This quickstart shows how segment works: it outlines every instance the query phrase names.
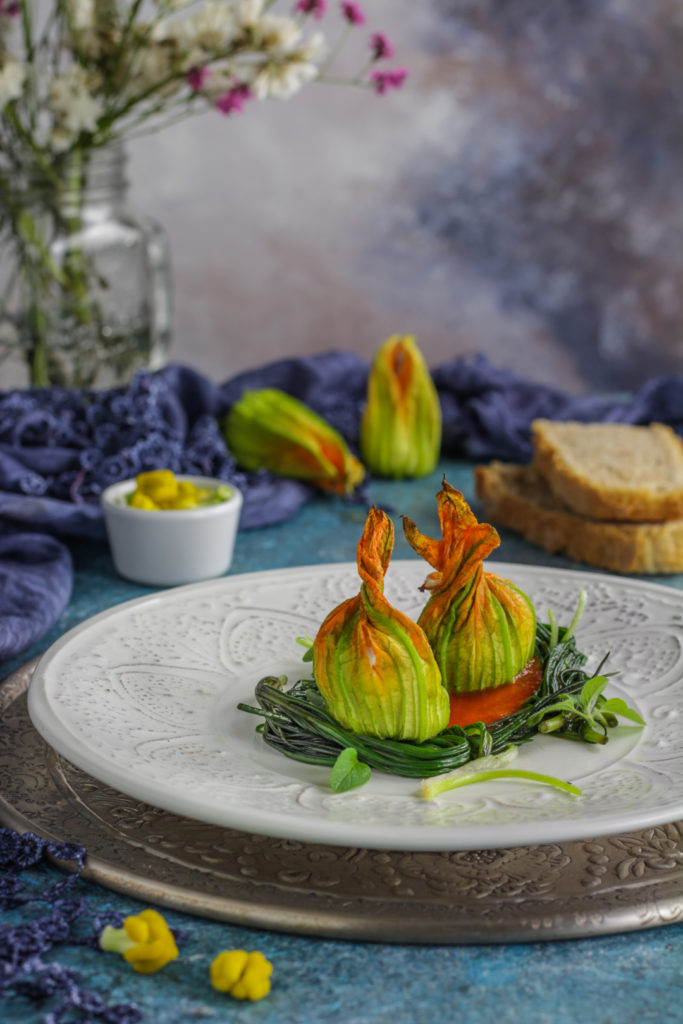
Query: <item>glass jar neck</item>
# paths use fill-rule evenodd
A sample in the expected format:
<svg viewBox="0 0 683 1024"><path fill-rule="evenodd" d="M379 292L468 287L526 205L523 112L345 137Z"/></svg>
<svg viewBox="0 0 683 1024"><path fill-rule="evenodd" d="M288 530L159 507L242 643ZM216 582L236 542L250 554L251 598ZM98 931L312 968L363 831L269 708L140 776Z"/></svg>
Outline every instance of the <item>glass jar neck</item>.
<svg viewBox="0 0 683 1024"><path fill-rule="evenodd" d="M122 204L126 194L128 183L125 171L127 157L123 146L113 146L89 151L77 151L69 155L52 170L36 168L26 175L24 192L28 203L55 203L65 212L89 206L115 207Z"/></svg>

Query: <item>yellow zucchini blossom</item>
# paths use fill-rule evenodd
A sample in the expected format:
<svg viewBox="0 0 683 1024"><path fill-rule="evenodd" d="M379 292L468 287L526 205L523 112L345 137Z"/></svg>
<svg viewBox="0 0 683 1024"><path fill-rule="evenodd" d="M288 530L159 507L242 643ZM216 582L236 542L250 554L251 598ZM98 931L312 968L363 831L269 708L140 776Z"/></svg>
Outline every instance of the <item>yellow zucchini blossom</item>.
<svg viewBox="0 0 683 1024"><path fill-rule="evenodd" d="M489 524L479 523L462 494L444 480L437 498L442 537L439 541L423 535L410 518L403 516L404 531L408 542L436 571L430 574L421 588L431 595L418 620L428 639L442 674L444 685L450 693L477 691L510 683L532 658L535 648L536 618L532 602L514 583L496 574L484 571L483 560L501 543L497 531Z"/></svg>
<svg viewBox="0 0 683 1024"><path fill-rule="evenodd" d="M351 494L362 481L365 474L362 464L351 452L340 434L308 406L283 391L271 388L244 392L228 413L223 425L227 445L239 464L248 470L267 469L278 475L299 479L339 495Z"/></svg>
<svg viewBox="0 0 683 1024"><path fill-rule="evenodd" d="M271 963L258 951L248 952L244 950L221 951L210 965L210 978L212 986L220 992L227 992L235 999L257 1001L270 993L272 968Z"/></svg>
<svg viewBox="0 0 683 1024"><path fill-rule="evenodd" d="M179 955L175 940L163 916L153 909L146 909L139 914L125 919L121 928L106 926L99 939L99 946L106 951L120 953L136 972L146 974L156 972Z"/></svg>
<svg viewBox="0 0 683 1024"><path fill-rule="evenodd" d="M393 548L394 534L393 524L384 511L372 507L357 549L357 563L362 585L358 595L343 602L326 617L316 636L313 646L313 663L315 680L332 717L355 732L376 737L422 741L435 735L447 726L449 717L449 697L441 682L441 675L423 630L409 617L392 606L383 594L384 579Z"/></svg>
<svg viewBox="0 0 683 1024"><path fill-rule="evenodd" d="M426 364L413 336L393 335L382 345L377 353L368 378L367 400L361 423L360 450L364 463L374 474L390 478L425 476L434 470L440 453L442 428L441 408L437 392Z"/></svg>

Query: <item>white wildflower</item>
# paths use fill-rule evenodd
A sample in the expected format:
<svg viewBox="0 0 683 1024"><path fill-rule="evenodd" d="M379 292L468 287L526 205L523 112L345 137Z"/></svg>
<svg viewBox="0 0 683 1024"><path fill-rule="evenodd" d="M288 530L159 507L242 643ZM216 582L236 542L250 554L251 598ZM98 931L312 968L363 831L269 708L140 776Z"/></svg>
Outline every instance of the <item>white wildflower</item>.
<svg viewBox="0 0 683 1024"><path fill-rule="evenodd" d="M22 94L23 87L26 76L26 66L12 57L6 58L0 70L0 110L4 108L10 101L18 99Z"/></svg>
<svg viewBox="0 0 683 1024"><path fill-rule="evenodd" d="M63 127L55 127L49 137L47 144L53 153L60 153L69 149L75 140L75 134Z"/></svg>
<svg viewBox="0 0 683 1024"><path fill-rule="evenodd" d="M95 5L94 0L69 0L68 6L70 18L70 22L74 29L78 32L94 28L95 24Z"/></svg>
<svg viewBox="0 0 683 1024"><path fill-rule="evenodd" d="M287 99L296 93L308 82L312 81L318 74L318 69L316 65L308 61L300 59L296 56L291 54L281 59L272 59L260 67L256 72L250 83L254 96L260 100L268 98L281 99Z"/></svg>
<svg viewBox="0 0 683 1024"><path fill-rule="evenodd" d="M160 43L153 41L142 47L134 53L130 65L126 91L136 93L158 86L168 78L174 70L176 61L176 54L173 46L166 43ZM159 95L169 96L178 90L181 86L181 80L177 79L166 83L160 90Z"/></svg>
<svg viewBox="0 0 683 1024"><path fill-rule="evenodd" d="M235 34L235 20L232 6L218 0L209 0L186 22L186 29L187 41L193 46L208 52L220 51L226 47Z"/></svg>
<svg viewBox="0 0 683 1024"><path fill-rule="evenodd" d="M291 49L300 41L302 33L300 25L291 17L276 15L264 15L253 24L252 31L255 49L265 53L270 53Z"/></svg>
<svg viewBox="0 0 683 1024"><path fill-rule="evenodd" d="M49 95L50 101L59 121L59 127L75 135L83 131L94 131L97 125L97 121L103 110L100 100L91 94L86 70L78 65L74 65L62 75L54 79L50 86Z"/></svg>
<svg viewBox="0 0 683 1024"><path fill-rule="evenodd" d="M220 65L212 65L209 74L206 78L202 86L202 94L211 100L215 99L223 95L231 89L240 78L238 66L227 62Z"/></svg>
<svg viewBox="0 0 683 1024"><path fill-rule="evenodd" d="M297 54L297 58L305 62L315 63L321 61L325 55L327 50L327 46L324 34L317 32L311 35L302 46L298 48Z"/></svg>
<svg viewBox="0 0 683 1024"><path fill-rule="evenodd" d="M263 15L264 0L239 0L235 9L235 21L242 27L252 28Z"/></svg>
<svg viewBox="0 0 683 1024"><path fill-rule="evenodd" d="M148 26L140 26L149 34L149 38L155 43L163 43L171 47L183 48L186 44L187 30L189 19L180 20L163 19Z"/></svg>

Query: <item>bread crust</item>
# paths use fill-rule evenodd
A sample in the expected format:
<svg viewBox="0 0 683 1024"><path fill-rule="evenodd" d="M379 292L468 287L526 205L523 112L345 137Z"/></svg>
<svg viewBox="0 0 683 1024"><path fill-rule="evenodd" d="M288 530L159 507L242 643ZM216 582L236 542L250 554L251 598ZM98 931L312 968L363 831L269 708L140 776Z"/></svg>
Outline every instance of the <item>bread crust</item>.
<svg viewBox="0 0 683 1024"><path fill-rule="evenodd" d="M683 518L657 523L634 523L594 521L578 515L564 505L552 492L534 467L497 462L475 468L475 487L477 496L484 506L485 517L492 522L512 529L550 553L562 553L580 562L618 573L656 574L677 573L683 571Z"/></svg>
<svg viewBox="0 0 683 1024"><path fill-rule="evenodd" d="M683 442L669 426L657 423L646 426L607 423L589 424L570 422L563 423L539 419L532 424L535 469L544 477L551 489L571 511L590 519L632 522L654 522L683 518Z"/></svg>

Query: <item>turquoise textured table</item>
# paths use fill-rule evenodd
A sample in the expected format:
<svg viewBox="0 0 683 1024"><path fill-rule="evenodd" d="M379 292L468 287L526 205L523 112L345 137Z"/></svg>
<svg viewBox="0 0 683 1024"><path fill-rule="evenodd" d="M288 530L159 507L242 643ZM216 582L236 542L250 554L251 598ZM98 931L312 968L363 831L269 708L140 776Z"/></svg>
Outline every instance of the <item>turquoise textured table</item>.
<svg viewBox="0 0 683 1024"><path fill-rule="evenodd" d="M280 1024L419 1024L441 1020L472 1024L518 1024L562 1024L577 1021L629 1024L683 1020L683 924L601 938L495 946L422 946L333 941L249 929L165 911L170 927L183 933L180 958L156 975L138 976L117 956L73 946L58 946L47 957L80 971L82 986L105 997L109 1003L136 1003L147 1021L162 1024L189 1024L193 1021ZM312 501L289 523L239 535L231 574L296 565L353 560L366 512L364 508L322 496ZM0 668L2 678L47 648L66 630L107 607L153 591L124 581L115 574L108 550L102 545L74 543L75 583L72 600L59 622L41 642ZM274 963L273 990L266 1000L253 1004L241 1004L215 992L208 983L208 964L218 951L231 948L259 949ZM427 479L415 482L373 482L370 491L373 501L413 517L425 532L438 533L434 496L444 470L450 482L472 498L472 465L449 462ZM576 568L575 563L543 553L503 530L502 545L493 559ZM81 880L75 887L94 911L139 912L141 904ZM50 1004L39 1008L18 996L0 1003L0 1019L7 1024L30 1024L44 1020ZM58 870L44 866L25 873L30 885L44 885ZM397 529L396 558L413 555ZM683 589L683 576L650 578ZM4 924L20 921L25 912L17 910L4 915Z"/></svg>

